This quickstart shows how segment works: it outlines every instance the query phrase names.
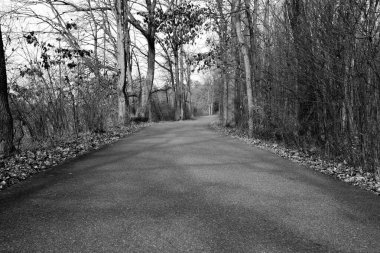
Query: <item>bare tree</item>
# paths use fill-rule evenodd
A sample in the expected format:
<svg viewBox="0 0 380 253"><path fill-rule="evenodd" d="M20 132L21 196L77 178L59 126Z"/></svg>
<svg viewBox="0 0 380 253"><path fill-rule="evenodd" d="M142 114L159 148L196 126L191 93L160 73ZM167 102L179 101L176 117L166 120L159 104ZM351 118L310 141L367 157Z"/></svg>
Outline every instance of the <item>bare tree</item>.
<svg viewBox="0 0 380 253"><path fill-rule="evenodd" d="M236 2L236 6L234 3L232 8L234 15L233 21L236 28L236 32L243 56L244 60L245 72L246 88L248 103L248 133L249 137L253 137L253 131L254 127L253 123L254 111L254 102L252 86L252 77L253 73L251 73L251 58L250 47L248 46L242 31L241 18L241 13L242 8L241 4L241 0Z"/></svg>
<svg viewBox="0 0 380 253"><path fill-rule="evenodd" d="M9 105L8 96L7 78L5 58L3 42L1 28L0 24L0 157L6 156L10 155L13 150L13 123Z"/></svg>

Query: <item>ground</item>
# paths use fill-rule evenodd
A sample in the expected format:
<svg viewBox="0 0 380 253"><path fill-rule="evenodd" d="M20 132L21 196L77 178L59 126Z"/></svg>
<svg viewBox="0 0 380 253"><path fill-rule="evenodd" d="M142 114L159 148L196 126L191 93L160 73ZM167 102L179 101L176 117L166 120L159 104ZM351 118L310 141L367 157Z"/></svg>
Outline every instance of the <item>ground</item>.
<svg viewBox="0 0 380 253"><path fill-rule="evenodd" d="M378 196L299 165L267 151L250 146L237 139L230 138L209 129L210 118L206 117L193 121L156 124L107 147L72 160L0 192L0 251L9 252L224 252L377 252L380 247L380 204Z"/></svg>

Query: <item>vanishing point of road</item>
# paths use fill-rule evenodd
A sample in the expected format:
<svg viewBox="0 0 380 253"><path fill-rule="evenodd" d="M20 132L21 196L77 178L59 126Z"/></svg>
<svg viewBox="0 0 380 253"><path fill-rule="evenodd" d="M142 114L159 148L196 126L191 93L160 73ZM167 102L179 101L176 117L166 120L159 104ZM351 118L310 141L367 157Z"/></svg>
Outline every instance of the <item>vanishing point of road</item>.
<svg viewBox="0 0 380 253"><path fill-rule="evenodd" d="M0 252L251 252L380 252L380 200L378 196L323 175L267 152L247 145L233 138L222 136L209 129L210 118L206 117L191 121L156 124L118 142L49 170L0 193Z"/></svg>

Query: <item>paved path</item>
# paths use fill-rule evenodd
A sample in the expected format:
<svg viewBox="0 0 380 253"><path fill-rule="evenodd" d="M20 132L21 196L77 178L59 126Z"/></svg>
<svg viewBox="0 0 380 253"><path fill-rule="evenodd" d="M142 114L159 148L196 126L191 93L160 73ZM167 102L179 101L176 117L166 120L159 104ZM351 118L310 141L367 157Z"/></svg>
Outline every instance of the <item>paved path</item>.
<svg viewBox="0 0 380 253"><path fill-rule="evenodd" d="M108 147L65 164L0 193L0 252L168 252L380 252L380 198L370 193L353 187L299 166L270 153L250 147L232 138L221 136L208 129L209 117L194 121L158 124L141 131Z"/></svg>

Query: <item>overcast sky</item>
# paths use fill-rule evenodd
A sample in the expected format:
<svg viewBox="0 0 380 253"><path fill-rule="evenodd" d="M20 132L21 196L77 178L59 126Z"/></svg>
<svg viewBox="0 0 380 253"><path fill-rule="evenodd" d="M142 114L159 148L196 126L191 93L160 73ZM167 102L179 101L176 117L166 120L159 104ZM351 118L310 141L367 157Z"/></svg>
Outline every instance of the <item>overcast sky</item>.
<svg viewBox="0 0 380 253"><path fill-rule="evenodd" d="M0 11L4 11L8 9L6 8L8 8L10 4L10 0L0 0Z"/></svg>
<svg viewBox="0 0 380 253"><path fill-rule="evenodd" d="M205 44L205 40L204 36L202 36L196 40L196 44L192 46L187 46L187 47L190 51L197 52L204 52L209 50L207 46ZM163 81L162 79L166 77L167 73L161 69L157 69L156 75L156 79L157 79L155 83L158 84ZM0 0L0 11L8 11L11 5L11 0ZM199 73L196 72L192 73L192 77L193 81L198 81L202 82L204 78L204 77L203 73ZM145 63L145 59L140 59L143 61L141 62L140 63L142 68L144 68L146 64ZM142 43L144 44L145 43L144 39L142 39ZM159 60L159 57L157 57L157 60Z"/></svg>

